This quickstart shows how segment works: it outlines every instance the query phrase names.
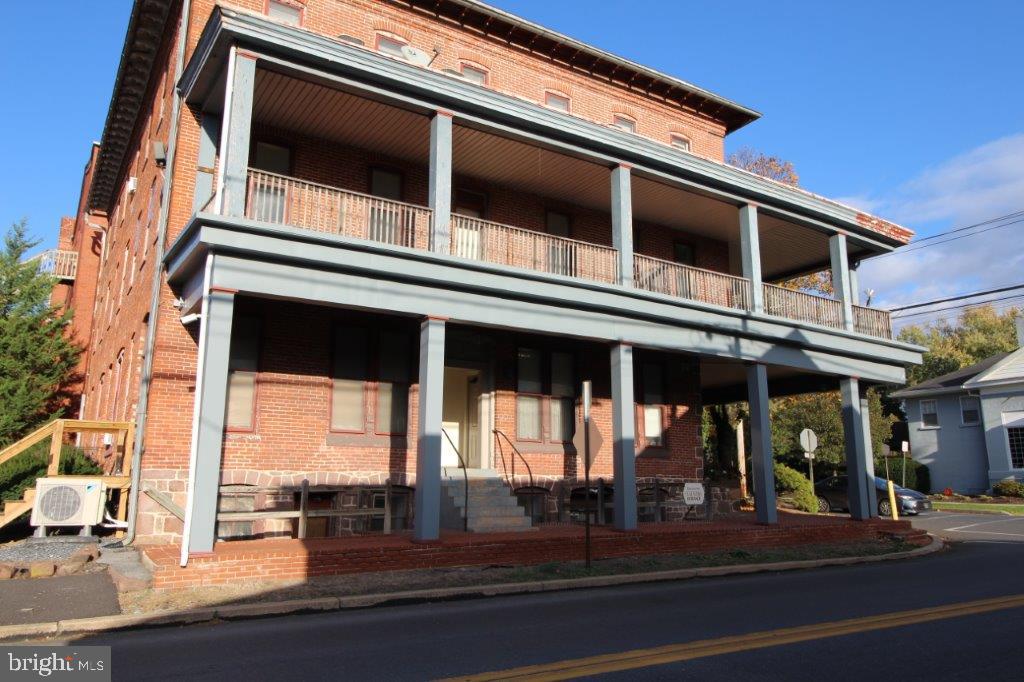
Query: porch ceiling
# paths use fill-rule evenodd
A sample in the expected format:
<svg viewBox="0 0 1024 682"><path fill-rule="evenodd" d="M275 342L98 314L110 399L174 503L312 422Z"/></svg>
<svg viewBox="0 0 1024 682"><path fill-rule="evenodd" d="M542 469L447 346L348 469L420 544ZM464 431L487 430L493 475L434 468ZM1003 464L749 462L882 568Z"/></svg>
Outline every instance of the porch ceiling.
<svg viewBox="0 0 1024 682"><path fill-rule="evenodd" d="M705 405L720 404L743 401L747 400L746 366L742 363L707 357L700 357L700 368L702 401ZM793 368L775 365L767 365L769 395L775 397L820 391L839 390L838 377L798 370Z"/></svg>

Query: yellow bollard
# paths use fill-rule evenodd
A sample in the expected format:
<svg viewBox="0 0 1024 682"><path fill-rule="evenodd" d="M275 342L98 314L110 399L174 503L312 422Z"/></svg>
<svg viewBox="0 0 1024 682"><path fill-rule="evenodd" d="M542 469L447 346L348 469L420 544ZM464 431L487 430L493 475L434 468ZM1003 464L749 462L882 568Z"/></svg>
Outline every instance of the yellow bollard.
<svg viewBox="0 0 1024 682"><path fill-rule="evenodd" d="M887 480L887 486L891 509L891 515L893 520L898 520L898 512L896 496L893 482L891 480Z"/></svg>

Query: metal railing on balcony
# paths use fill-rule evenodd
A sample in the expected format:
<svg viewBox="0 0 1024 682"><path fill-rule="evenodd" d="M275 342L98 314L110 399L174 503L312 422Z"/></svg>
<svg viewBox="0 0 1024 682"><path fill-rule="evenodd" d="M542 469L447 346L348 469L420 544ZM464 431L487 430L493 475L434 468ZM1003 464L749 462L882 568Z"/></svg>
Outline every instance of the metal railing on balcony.
<svg viewBox="0 0 1024 682"><path fill-rule="evenodd" d="M806 321L838 329L844 329L842 303L838 300L769 284L763 284L765 313L791 319Z"/></svg>
<svg viewBox="0 0 1024 682"><path fill-rule="evenodd" d="M617 253L615 249L590 243L514 227L481 219L453 214L451 224L451 253L455 256L544 272L613 284L618 281Z"/></svg>
<svg viewBox="0 0 1024 682"><path fill-rule="evenodd" d="M40 271L51 275L61 280L73 281L77 277L78 253L74 251L54 249L42 252L28 260L38 262Z"/></svg>
<svg viewBox="0 0 1024 682"><path fill-rule="evenodd" d="M634 283L636 287L650 291L747 311L752 309L752 293L751 284L748 279L727 274L693 267L643 255L634 255Z"/></svg>
<svg viewBox="0 0 1024 682"><path fill-rule="evenodd" d="M872 336L890 339L893 337L891 318L889 311L854 305L853 309L854 327L856 332Z"/></svg>
<svg viewBox="0 0 1024 682"><path fill-rule="evenodd" d="M399 201L390 200L257 170L249 169L246 202L246 217L255 220L332 234L356 237L383 243L422 249L428 249L432 211L428 208Z"/></svg>

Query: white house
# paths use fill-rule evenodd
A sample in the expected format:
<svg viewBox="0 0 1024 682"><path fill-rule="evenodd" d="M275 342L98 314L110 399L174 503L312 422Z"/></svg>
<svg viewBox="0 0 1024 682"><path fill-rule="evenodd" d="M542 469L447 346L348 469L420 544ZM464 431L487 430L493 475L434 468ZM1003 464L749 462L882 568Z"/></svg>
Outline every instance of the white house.
<svg viewBox="0 0 1024 682"><path fill-rule="evenodd" d="M895 392L891 396L903 400L907 418L913 459L929 466L933 492L950 488L959 493L977 493L989 490L994 483L1007 478L1024 479L1024 316L1016 319L1018 350L992 356L976 364L930 380L908 389Z"/></svg>

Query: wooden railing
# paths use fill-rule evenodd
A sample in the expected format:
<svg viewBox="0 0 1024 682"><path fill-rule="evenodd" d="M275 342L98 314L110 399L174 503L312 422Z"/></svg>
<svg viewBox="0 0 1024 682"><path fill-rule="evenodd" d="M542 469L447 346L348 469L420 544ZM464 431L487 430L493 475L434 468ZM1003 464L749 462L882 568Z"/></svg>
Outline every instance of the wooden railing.
<svg viewBox="0 0 1024 682"><path fill-rule="evenodd" d="M31 259L39 262L40 271L47 273L59 279L72 281L76 278L78 259L78 255L76 251L52 249L41 253Z"/></svg>
<svg viewBox="0 0 1024 682"><path fill-rule="evenodd" d="M431 212L429 208L402 202L390 200L257 170L249 169L246 202L246 217L255 220L331 234L351 236L394 245L425 249L429 247Z"/></svg>
<svg viewBox="0 0 1024 682"><path fill-rule="evenodd" d="M634 286L645 290L747 311L751 310L751 283L747 279L723 273L697 268L643 255L634 255Z"/></svg>
<svg viewBox="0 0 1024 682"><path fill-rule="evenodd" d="M618 279L617 251L613 248L510 226L472 217L452 215L451 226L451 252L454 256L607 283L615 283Z"/></svg>
<svg viewBox="0 0 1024 682"><path fill-rule="evenodd" d="M853 307L854 327L856 332L872 336L890 339L893 337L890 311L855 305Z"/></svg>
<svg viewBox="0 0 1024 682"><path fill-rule="evenodd" d="M765 313L791 319L806 321L838 329L844 329L842 303L837 300L769 284L763 284Z"/></svg>

